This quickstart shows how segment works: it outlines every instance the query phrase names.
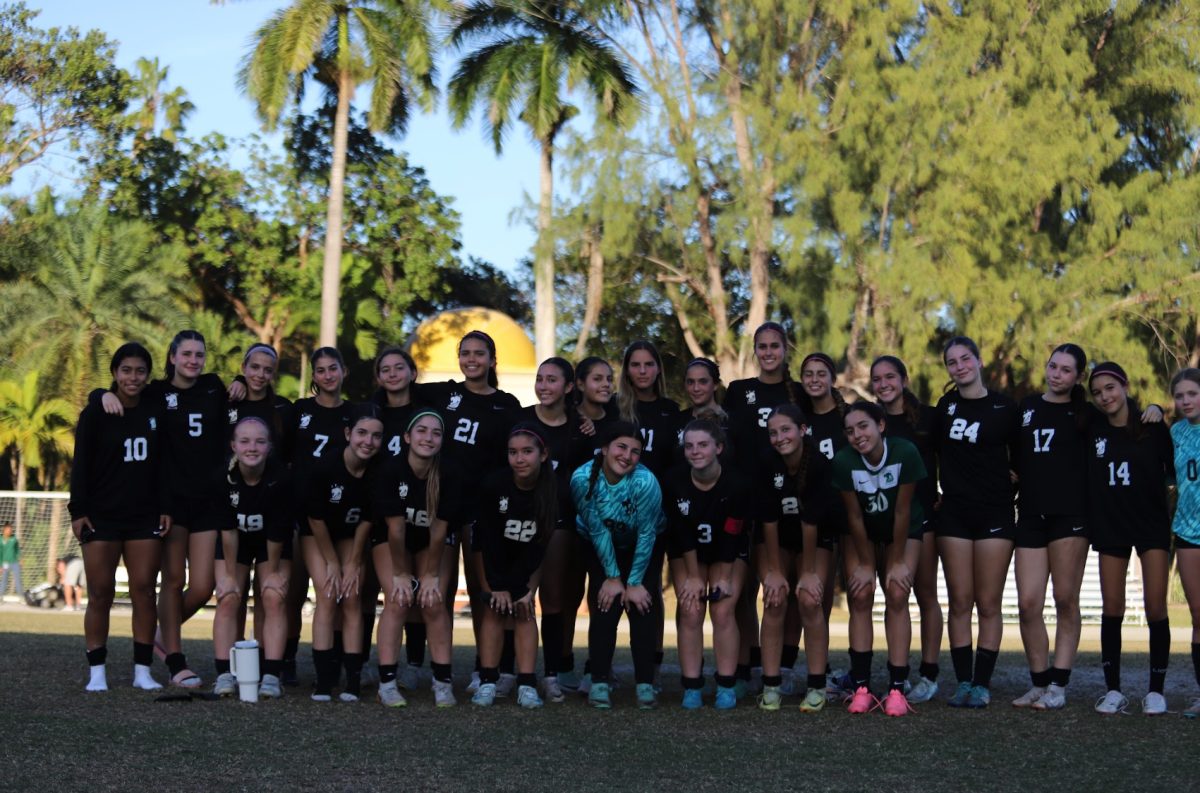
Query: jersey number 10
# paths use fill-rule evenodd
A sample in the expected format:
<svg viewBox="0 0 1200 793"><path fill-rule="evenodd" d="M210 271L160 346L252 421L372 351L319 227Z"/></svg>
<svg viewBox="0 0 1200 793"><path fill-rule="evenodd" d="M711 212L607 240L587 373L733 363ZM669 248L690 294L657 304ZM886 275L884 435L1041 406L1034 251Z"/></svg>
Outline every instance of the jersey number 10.
<svg viewBox="0 0 1200 793"><path fill-rule="evenodd" d="M144 437L137 437L135 438L128 438L124 440L125 453L124 458L124 462L141 461L145 461L148 456L148 440Z"/></svg>

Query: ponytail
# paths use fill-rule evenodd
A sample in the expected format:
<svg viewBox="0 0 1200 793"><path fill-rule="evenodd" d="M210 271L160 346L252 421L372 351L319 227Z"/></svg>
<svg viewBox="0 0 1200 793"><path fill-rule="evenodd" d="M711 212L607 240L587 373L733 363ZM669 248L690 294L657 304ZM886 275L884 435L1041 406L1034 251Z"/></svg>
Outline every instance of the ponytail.
<svg viewBox="0 0 1200 793"><path fill-rule="evenodd" d="M462 343L470 339L477 339L482 341L485 345L489 353L492 360L487 373L487 385L493 388L498 388L498 378L496 369L497 365L497 351L495 343L491 336L482 330L474 329L465 334L459 342L457 348L456 352L461 352Z"/></svg>
<svg viewBox="0 0 1200 793"><path fill-rule="evenodd" d="M170 343L165 365L165 373L166 379L169 383L173 379L175 372L175 366L171 359L175 356L179 348L183 341L192 340L197 341L206 347L206 343L203 335L195 330L187 329L177 333Z"/></svg>

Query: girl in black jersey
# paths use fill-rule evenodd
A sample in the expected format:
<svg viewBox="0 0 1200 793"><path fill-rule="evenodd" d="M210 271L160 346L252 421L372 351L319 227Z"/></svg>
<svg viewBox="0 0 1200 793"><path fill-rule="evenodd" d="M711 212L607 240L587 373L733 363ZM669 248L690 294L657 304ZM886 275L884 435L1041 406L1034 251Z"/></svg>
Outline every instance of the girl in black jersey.
<svg viewBox="0 0 1200 793"><path fill-rule="evenodd" d="M684 427L695 418L709 418L720 426L724 435L722 458L726 463L734 461L733 448L728 439L729 423L729 416L717 399L717 391L721 384L719 366L713 361L706 358L696 358L689 362L685 369L684 382L684 390L688 398L689 406L680 412L676 440L677 456L680 461L685 461L682 448Z"/></svg>
<svg viewBox="0 0 1200 793"><path fill-rule="evenodd" d="M256 600L261 600L261 618L256 616L255 625L263 650L264 659L259 694L267 699L282 696L280 678L287 627L285 608L295 518L291 507L293 496L284 466L272 454L270 429L263 419L251 415L240 420L234 429L232 443L233 457L228 471L220 474L214 496L222 500L217 520L221 533L215 591L217 607L213 622L214 655L218 676L213 690L217 695L235 695L238 682L230 671L229 652L242 633L238 623L239 604L243 601L253 566L257 581ZM251 392L254 384L248 376Z"/></svg>
<svg viewBox="0 0 1200 793"><path fill-rule="evenodd" d="M116 350L110 366L115 394L123 409L121 416L107 414L100 405L91 403L82 410L77 427L71 473L69 510L72 531L80 544L87 577L88 600L84 629L90 676L86 691L107 691L106 662L110 612L114 597L116 569L123 559L128 574L134 648L134 686L148 691L162 688L151 675L156 617L155 585L161 559L162 537L172 529L161 454L162 423L160 406L142 398L152 365L150 353L139 343L126 343Z"/></svg>
<svg viewBox="0 0 1200 793"><path fill-rule="evenodd" d="M229 425L231 430L242 419L253 416L264 420L271 433L272 453L284 460L291 459L292 404L289 400L275 393L272 386L278 366L278 356L273 346L263 343L255 343L248 348L243 358L240 378L245 384L245 398L238 402L232 392L238 381L231 385L230 403L228 410Z"/></svg>
<svg viewBox="0 0 1200 793"><path fill-rule="evenodd" d="M952 661L959 684L948 704L957 707L984 708L990 703L990 684L1003 632L1002 595L1013 552L1014 519L1012 469L1016 464L1018 420L1015 403L1004 394L989 391L982 380L982 365L977 345L967 337L953 337L944 347L944 361L954 387L937 402L939 475L943 495L937 530L949 598L949 631ZM972 607L978 615L978 652L972 654Z"/></svg>
<svg viewBox="0 0 1200 793"><path fill-rule="evenodd" d="M542 708L542 699L538 696L535 673L538 637L533 596L538 586L547 540L558 524L559 480L551 466L549 448L540 434L540 427L532 422L520 422L513 430L507 444L509 467L492 472L484 479L479 496L472 545L484 571L487 591L479 605L484 614L480 637L481 683L471 702L483 706L493 705L500 673L498 669L505 631L514 630L518 693L517 704L526 709Z"/></svg>
<svg viewBox="0 0 1200 793"><path fill-rule="evenodd" d="M711 612L717 684L716 708L725 709L736 707L735 675L740 645L735 610L747 571L749 551L746 528L750 515L750 482L733 469L725 469L719 460L724 444L724 431L710 419L694 419L684 428L682 444L686 462L670 471L662 500L668 523L668 550L678 601L676 616L684 709L702 708L703 628L706 604Z"/></svg>
<svg viewBox="0 0 1200 793"><path fill-rule="evenodd" d="M907 368L896 356L882 355L873 362L870 371L872 393L886 412L885 436L905 438L917 447L928 475L917 484L916 495L925 516L925 536L921 545L921 555L915 574L913 589L919 607L921 656L918 680L906 696L909 703L918 704L931 700L938 692L939 658L945 620L938 597L938 566L937 545L932 534L935 528L935 504L937 500L936 456L934 448L937 415L933 408L921 402L911 390Z"/></svg>
<svg viewBox="0 0 1200 793"><path fill-rule="evenodd" d="M334 653L334 629L336 614L340 614L343 639L342 663L346 672L346 687L339 697L344 702L358 701L360 691L360 678L364 657L360 592L363 576L363 560L372 520L368 467L381 447L383 428L377 405L367 404L354 407L343 437L346 444L340 455L328 460L310 474L308 481L307 521L301 525L301 544L317 597L312 623L312 653L318 680L312 697L314 701L330 701L333 685L339 675L338 660Z"/></svg>
<svg viewBox="0 0 1200 793"><path fill-rule="evenodd" d="M1088 495L1087 516L1089 533L1099 555L1103 610L1101 629L1101 652L1107 692L1095 707L1102 715L1123 712L1128 701L1121 691L1120 663L1122 622L1125 608L1125 586L1129 557L1135 549L1140 558L1145 614L1149 631L1150 678L1149 691L1142 701L1143 712L1149 716L1168 712L1163 692L1170 651L1170 631L1167 607L1169 572L1170 525L1166 488L1175 475L1172 438L1164 423L1142 423L1136 401L1129 396L1127 375L1118 364L1107 362L1096 365L1089 378L1089 391L1102 416L1091 422L1086 450Z"/></svg>
<svg viewBox="0 0 1200 793"><path fill-rule="evenodd" d="M804 357L800 369L802 390L797 401L809 419L808 433L816 447L827 460L832 460L837 451L847 445L842 419L846 410L846 402L840 391L833 387L836 375L834 360L823 352L814 352Z"/></svg>
<svg viewBox="0 0 1200 793"><path fill-rule="evenodd" d="M379 699L387 707L404 707L407 703L396 684L399 631L410 609L420 609L428 632L435 702L439 708L456 705L451 679L452 617L443 598L443 588L439 580L442 556L455 556L453 546L446 547L450 524L457 521L461 497L454 476L447 476L442 461L444 426L441 416L433 410L420 410L412 418L404 435L405 455L384 459L375 484L376 510L386 524L386 532L379 527L372 533L372 555L376 572L387 593L383 614L380 618L378 641L380 682Z"/></svg>
<svg viewBox="0 0 1200 793"><path fill-rule="evenodd" d="M827 518L833 496L827 460L806 439L807 418L799 407L789 402L774 409L768 420L768 429L775 455L765 459L757 473L759 496L761 534L757 551L758 577L762 584L764 609L760 641L762 647L763 685L760 708L778 711L782 699L780 666L787 606L793 591L799 600L808 669L808 691L800 710L813 713L825 707L828 652L828 625L823 606L824 590L832 569L834 545L827 537L819 537L818 525Z"/></svg>

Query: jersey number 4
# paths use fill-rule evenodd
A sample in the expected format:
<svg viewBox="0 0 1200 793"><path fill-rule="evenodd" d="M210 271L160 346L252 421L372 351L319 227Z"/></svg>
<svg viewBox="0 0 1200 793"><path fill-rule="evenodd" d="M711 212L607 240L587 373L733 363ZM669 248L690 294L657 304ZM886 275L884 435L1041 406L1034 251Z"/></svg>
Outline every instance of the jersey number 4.
<svg viewBox="0 0 1200 793"><path fill-rule="evenodd" d="M980 422L967 422L965 419L959 418L952 422L948 435L950 439L957 440L961 440L965 439L971 443L977 443L980 426Z"/></svg>
<svg viewBox="0 0 1200 793"><path fill-rule="evenodd" d="M1119 464L1110 461L1108 465L1110 476L1109 486L1130 486L1131 480L1128 462L1122 462Z"/></svg>

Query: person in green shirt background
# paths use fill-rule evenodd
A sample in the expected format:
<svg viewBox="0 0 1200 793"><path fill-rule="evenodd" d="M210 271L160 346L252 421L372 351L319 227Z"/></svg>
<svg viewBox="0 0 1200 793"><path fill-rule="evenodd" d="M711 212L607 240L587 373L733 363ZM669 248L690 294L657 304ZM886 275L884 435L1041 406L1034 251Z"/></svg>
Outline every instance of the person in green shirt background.
<svg viewBox="0 0 1200 793"><path fill-rule="evenodd" d="M5 522L0 533L0 588L0 599L7 595L10 576L13 582L15 594L20 597L23 591L21 575L19 542L14 534L13 525L9 522Z"/></svg>

